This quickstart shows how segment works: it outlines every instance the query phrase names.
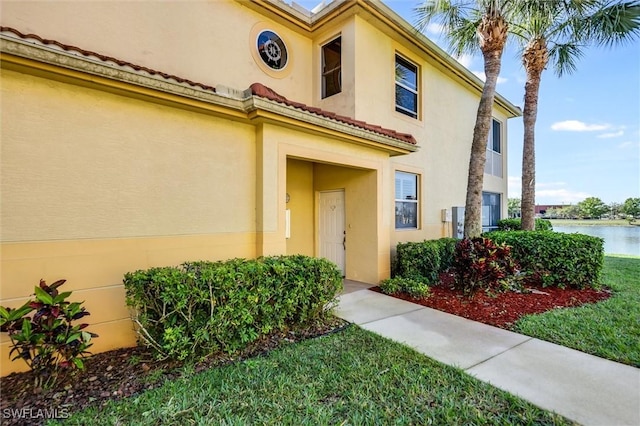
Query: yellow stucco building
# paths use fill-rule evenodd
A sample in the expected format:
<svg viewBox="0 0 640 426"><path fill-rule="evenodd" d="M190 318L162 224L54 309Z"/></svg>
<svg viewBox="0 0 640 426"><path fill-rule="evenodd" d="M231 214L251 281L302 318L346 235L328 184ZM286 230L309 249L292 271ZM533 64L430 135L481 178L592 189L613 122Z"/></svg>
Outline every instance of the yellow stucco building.
<svg viewBox="0 0 640 426"><path fill-rule="evenodd" d="M282 254L301 254L326 257L337 263L348 279L376 283L390 275L390 256L397 243L452 236L451 217L442 211L464 205L470 144L482 82L382 3L359 0L333 1L312 12L278 0L196 0L184 2L41 2L3 1L0 7L1 89L1 305L15 307L24 303L41 277L50 282L65 278L73 300L84 300L92 330L100 335L91 349L95 352L136 344L125 301L122 274L139 269L179 264L184 261ZM485 177L485 226L506 215L507 120L520 114L519 108L497 95ZM1 376L25 366L8 360L8 338L1 336Z"/></svg>

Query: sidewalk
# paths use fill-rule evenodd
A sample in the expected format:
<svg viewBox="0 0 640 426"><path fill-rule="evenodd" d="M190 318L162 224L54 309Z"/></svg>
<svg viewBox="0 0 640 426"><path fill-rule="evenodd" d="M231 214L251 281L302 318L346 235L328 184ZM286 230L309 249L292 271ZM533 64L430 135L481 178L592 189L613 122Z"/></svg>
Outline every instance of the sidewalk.
<svg viewBox="0 0 640 426"><path fill-rule="evenodd" d="M448 365L460 368L479 379L527 400L540 407L555 412L584 425L640 425L640 369L603 359L564 347L456 316L367 290L368 285L345 281L345 291L340 297L336 315L363 328L396 341L404 343L429 357Z"/></svg>

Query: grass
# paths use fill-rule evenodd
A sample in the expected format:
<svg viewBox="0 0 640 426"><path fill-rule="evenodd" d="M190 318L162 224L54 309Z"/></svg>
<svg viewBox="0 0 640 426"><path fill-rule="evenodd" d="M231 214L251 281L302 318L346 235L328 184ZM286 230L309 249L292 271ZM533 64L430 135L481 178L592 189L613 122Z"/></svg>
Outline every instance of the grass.
<svg viewBox="0 0 640 426"><path fill-rule="evenodd" d="M596 304L567 309L559 309L540 314L523 317L514 326L514 331L625 364L640 367L640 257L624 256L606 256L601 282L613 290L612 298Z"/></svg>
<svg viewBox="0 0 640 426"><path fill-rule="evenodd" d="M229 425L284 425L317 424L326 425L443 424L503 425L518 424L570 424L566 419L537 407L521 399L477 380L460 370L440 364L406 347L351 325L342 332L287 346L260 357L168 382L161 387L122 401L111 402L104 408L92 408L73 415L64 424L82 425L123 424L152 425L212 424Z"/></svg>
<svg viewBox="0 0 640 426"><path fill-rule="evenodd" d="M551 222L553 226L630 226L629 222L628 220L618 219L613 220L607 219L581 219L583 220L577 219L576 220L570 219L552 219Z"/></svg>

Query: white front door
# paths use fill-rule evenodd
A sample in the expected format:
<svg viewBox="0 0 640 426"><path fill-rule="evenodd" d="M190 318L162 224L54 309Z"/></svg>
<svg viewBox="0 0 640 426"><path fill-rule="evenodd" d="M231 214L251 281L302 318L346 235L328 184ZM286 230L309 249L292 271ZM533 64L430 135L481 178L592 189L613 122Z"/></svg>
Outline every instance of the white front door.
<svg viewBox="0 0 640 426"><path fill-rule="evenodd" d="M344 190L336 190L334 191L326 191L320 192L319 205L319 256L326 258L336 264L345 277L346 231L345 224L345 197Z"/></svg>

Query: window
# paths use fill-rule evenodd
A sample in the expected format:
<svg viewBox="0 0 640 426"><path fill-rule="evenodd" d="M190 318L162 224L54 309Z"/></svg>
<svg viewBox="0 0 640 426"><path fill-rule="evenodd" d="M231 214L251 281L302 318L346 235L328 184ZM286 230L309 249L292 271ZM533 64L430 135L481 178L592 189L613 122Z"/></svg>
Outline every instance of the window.
<svg viewBox="0 0 640 426"><path fill-rule="evenodd" d="M491 128L490 128L487 146L485 169L485 174L487 174L499 177L503 177L503 173L501 147L502 143L501 142L501 123L497 120L493 119Z"/></svg>
<svg viewBox="0 0 640 426"><path fill-rule="evenodd" d="M414 118L418 118L418 71L417 66L411 63L400 56L396 54L395 63L395 75L396 111Z"/></svg>
<svg viewBox="0 0 640 426"><path fill-rule="evenodd" d="M283 40L275 32L268 30L264 30L259 33L256 42L256 46L260 57L264 63L270 68L274 70L280 70L284 69L288 61L288 54L286 46Z"/></svg>
<svg viewBox="0 0 640 426"><path fill-rule="evenodd" d="M339 37L326 44L322 48L322 98L325 98L341 92L341 37Z"/></svg>
<svg viewBox="0 0 640 426"><path fill-rule="evenodd" d="M418 175L404 172L397 171L395 175L395 217L396 229L407 229L409 228L418 229Z"/></svg>
<svg viewBox="0 0 640 426"><path fill-rule="evenodd" d="M496 230L498 226L498 222L501 218L501 195L496 193L483 192L482 197L482 226L483 232L486 232Z"/></svg>

